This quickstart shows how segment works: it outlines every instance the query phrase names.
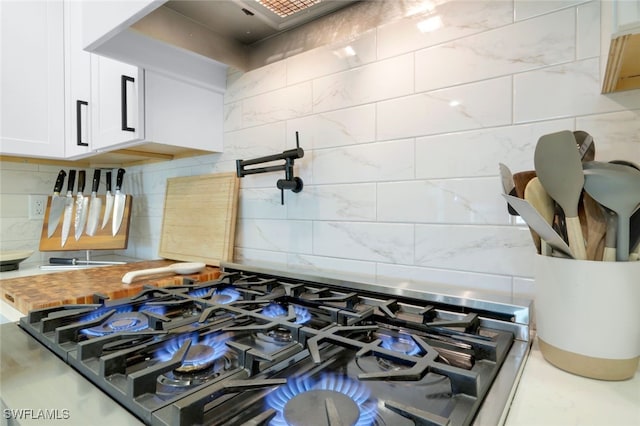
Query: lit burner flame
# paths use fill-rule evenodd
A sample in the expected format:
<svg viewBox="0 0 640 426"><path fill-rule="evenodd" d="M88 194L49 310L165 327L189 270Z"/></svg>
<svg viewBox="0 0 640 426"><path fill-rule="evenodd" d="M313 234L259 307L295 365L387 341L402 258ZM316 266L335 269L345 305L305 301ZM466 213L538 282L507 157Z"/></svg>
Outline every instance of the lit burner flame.
<svg viewBox="0 0 640 426"><path fill-rule="evenodd" d="M231 287L227 287L222 289L216 289L213 293L210 299L213 302L219 304L229 304L234 302L240 299L241 295L235 288ZM198 297L203 297L201 296L195 296Z"/></svg>
<svg viewBox="0 0 640 426"><path fill-rule="evenodd" d="M157 356L159 361L164 362L169 361L180 349L188 339L191 339L191 345L183 361L182 367L192 367L205 366L223 357L227 351L226 341L228 340L229 336L221 334L211 334L204 336L200 336L196 333L180 335L176 338L171 340L158 352ZM195 351L196 346L205 346L209 349L205 351Z"/></svg>
<svg viewBox="0 0 640 426"><path fill-rule="evenodd" d="M201 298L206 296L209 293L210 289L208 288L201 288L192 291L188 293L189 296L197 298Z"/></svg>
<svg viewBox="0 0 640 426"><path fill-rule="evenodd" d="M281 305L276 303L271 303L262 310L262 314L266 316L271 318L280 317L286 317L288 313L287 309ZM307 309L299 306L294 305L294 311L296 316L295 323L298 324L302 324L306 323L311 320L311 315Z"/></svg>
<svg viewBox="0 0 640 426"><path fill-rule="evenodd" d="M370 393L368 388L363 384L357 381L341 375L328 375L322 377L318 382L310 378L301 378L289 379L286 384L281 386L267 396L266 405L277 412L276 416L269 423L270 426L288 426L284 413L286 404L297 396L305 392L318 390L335 391L347 396L354 402L359 409L359 416L354 426L369 426L375 423L377 401L373 400L369 400Z"/></svg>
<svg viewBox="0 0 640 426"><path fill-rule="evenodd" d="M407 335L401 335L397 337L387 336L381 336L382 343L382 347L391 350L408 355L413 356L417 355L421 353L421 348L417 345L415 341L411 336Z"/></svg>
<svg viewBox="0 0 640 426"><path fill-rule="evenodd" d="M95 310L89 313L78 321L81 322L88 322L93 321L98 319L104 315L111 310L115 309L115 314L128 313L133 311L133 307L129 305L125 305L117 307L102 307Z"/></svg>
<svg viewBox="0 0 640 426"><path fill-rule="evenodd" d="M120 313L115 313L100 324L95 326L80 330L81 333L90 336L104 336L119 332L138 332L148 328L148 318L142 314L134 312L124 312Z"/></svg>

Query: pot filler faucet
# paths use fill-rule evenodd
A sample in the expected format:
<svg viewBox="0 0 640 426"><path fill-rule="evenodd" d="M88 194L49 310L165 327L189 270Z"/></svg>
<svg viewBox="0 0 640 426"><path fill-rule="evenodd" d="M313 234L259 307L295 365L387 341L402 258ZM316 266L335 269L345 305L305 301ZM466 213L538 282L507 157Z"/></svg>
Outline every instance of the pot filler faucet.
<svg viewBox="0 0 640 426"><path fill-rule="evenodd" d="M236 160L237 177L241 178L247 175L254 174L281 171L285 171L285 178L277 180L276 184L277 188L281 190L281 204L284 205L284 189L290 190L295 193L301 192L303 188L303 182L301 178L294 176L294 160L304 157L304 151L299 145L298 132L296 132L296 148L284 151L280 154L271 155L248 160ZM247 170L246 166L269 162L283 160L286 162L281 165L258 167Z"/></svg>

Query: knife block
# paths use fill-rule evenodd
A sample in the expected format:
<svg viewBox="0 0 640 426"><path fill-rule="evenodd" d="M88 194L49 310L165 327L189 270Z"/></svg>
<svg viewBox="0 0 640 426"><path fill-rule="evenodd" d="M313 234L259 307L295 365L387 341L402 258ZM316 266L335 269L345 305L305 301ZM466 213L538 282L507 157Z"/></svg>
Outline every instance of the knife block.
<svg viewBox="0 0 640 426"><path fill-rule="evenodd" d="M105 208L105 194L96 196L102 200L102 206L98 222L98 228L94 236L90 236L83 232L80 238L76 242L75 235L75 229L73 221L75 217L75 203L71 214L72 220L67 239L64 247L61 246L62 238L62 233L63 217L61 217L58 225L53 235L49 238L47 235L49 214L52 197L48 197L41 234L39 249L41 251L67 251L90 250L118 250L127 248L130 225L132 199L132 195L126 195L125 206L122 223L118 232L119 233L112 237L112 218L110 218L105 227L101 229L103 215Z"/></svg>

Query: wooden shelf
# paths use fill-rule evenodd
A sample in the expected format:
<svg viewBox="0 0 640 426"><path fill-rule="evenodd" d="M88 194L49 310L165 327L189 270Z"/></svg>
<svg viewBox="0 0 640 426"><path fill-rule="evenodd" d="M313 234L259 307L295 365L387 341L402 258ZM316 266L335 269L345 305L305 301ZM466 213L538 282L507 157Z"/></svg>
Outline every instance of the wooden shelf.
<svg viewBox="0 0 640 426"><path fill-rule="evenodd" d="M611 42L603 86L602 91L603 94L640 88L640 32L633 34L626 34L613 38Z"/></svg>

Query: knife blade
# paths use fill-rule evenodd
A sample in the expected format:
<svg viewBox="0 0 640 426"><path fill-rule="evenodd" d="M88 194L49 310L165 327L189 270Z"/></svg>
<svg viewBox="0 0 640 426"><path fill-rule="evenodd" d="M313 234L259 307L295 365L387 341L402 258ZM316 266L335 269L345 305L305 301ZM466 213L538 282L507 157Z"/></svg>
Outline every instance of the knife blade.
<svg viewBox="0 0 640 426"><path fill-rule="evenodd" d="M62 229L61 245L63 248L66 243L68 237L71 224L72 213L74 204L73 195L73 191L75 183L76 174L76 170L70 170L69 174L65 204L63 224Z"/></svg>
<svg viewBox="0 0 640 426"><path fill-rule="evenodd" d="M49 239L53 234L57 228L64 208L64 197L60 196L66 174L65 170L60 170L55 183L49 212L48 221L48 230L47 235Z"/></svg>
<svg viewBox="0 0 640 426"><path fill-rule="evenodd" d="M83 169L78 172L78 192L77 190L75 205L76 205L75 220L75 237L76 241L79 240L83 232L86 223L87 215L88 198L84 197L83 192L85 187L86 173Z"/></svg>
<svg viewBox="0 0 640 426"><path fill-rule="evenodd" d="M106 175L106 188L105 205L105 209L101 229L104 229L109 220L111 216L113 204L113 196L111 192L112 176L112 172L107 170Z"/></svg>
<svg viewBox="0 0 640 426"><path fill-rule="evenodd" d="M114 206L112 226L112 235L115 237L119 230L123 218L126 196L121 190L125 171L123 168L119 168L117 172L116 181L114 200Z"/></svg>
<svg viewBox="0 0 640 426"><path fill-rule="evenodd" d="M90 236L94 236L98 226L98 221L102 206L102 202L101 198L97 197L97 193L99 185L101 173L101 169L96 169L94 172L92 187L91 197L89 205L89 209L86 230L86 234Z"/></svg>

